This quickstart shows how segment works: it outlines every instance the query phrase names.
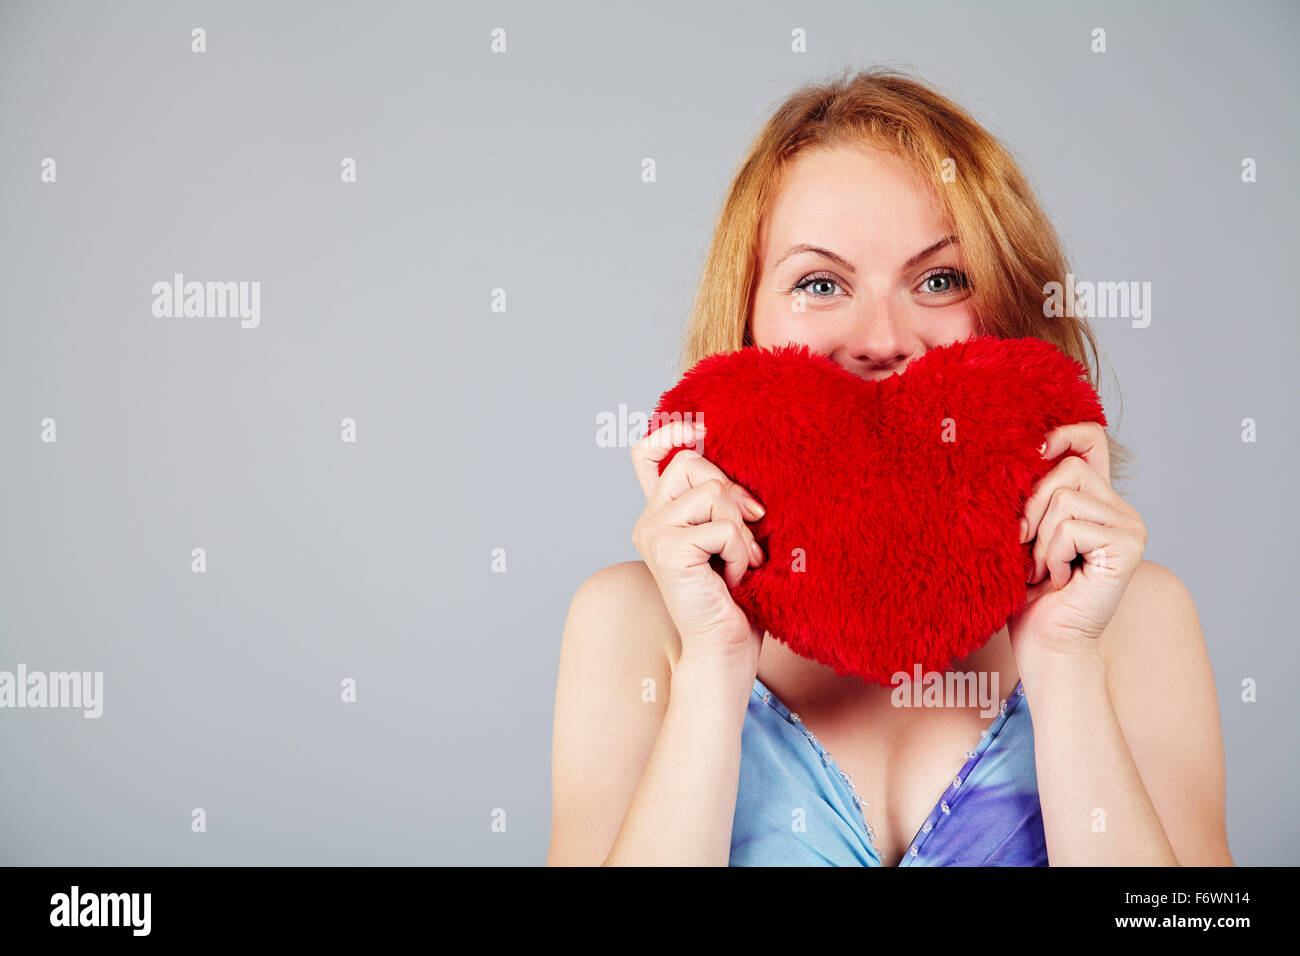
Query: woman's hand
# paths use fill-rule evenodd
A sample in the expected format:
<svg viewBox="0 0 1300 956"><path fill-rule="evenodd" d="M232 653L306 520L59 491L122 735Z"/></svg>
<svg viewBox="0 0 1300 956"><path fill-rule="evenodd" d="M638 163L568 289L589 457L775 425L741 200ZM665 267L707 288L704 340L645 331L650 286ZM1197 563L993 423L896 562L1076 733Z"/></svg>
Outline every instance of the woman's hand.
<svg viewBox="0 0 1300 956"><path fill-rule="evenodd" d="M1041 453L1048 460L1067 454L1035 487L1025 506L1021 526L1021 542L1034 540L1027 606L1007 622L1012 648L1023 672L1025 664L1051 654L1099 654L1099 638L1115 613L1128 584L1141 562L1148 535L1140 514L1110 486L1107 438L1101 425L1091 422L1058 427L1049 433Z"/></svg>
<svg viewBox="0 0 1300 956"><path fill-rule="evenodd" d="M755 669L764 633L752 625L731 597L728 589L735 586L749 567L761 565L765 558L746 522L760 519L764 511L756 499L695 450L704 434L703 424L673 422L640 439L630 453L648 503L633 529L633 541L658 584L669 614L682 638L682 659L700 659ZM658 465L676 445L684 446L660 476ZM721 574L710 564L714 555L719 555L723 564Z"/></svg>

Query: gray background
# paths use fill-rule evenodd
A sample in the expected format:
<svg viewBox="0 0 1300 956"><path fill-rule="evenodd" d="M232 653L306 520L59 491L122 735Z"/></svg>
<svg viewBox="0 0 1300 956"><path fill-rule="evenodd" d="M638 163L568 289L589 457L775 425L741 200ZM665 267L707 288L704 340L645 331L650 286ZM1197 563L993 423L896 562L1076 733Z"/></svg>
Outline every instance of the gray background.
<svg viewBox="0 0 1300 956"><path fill-rule="evenodd" d="M541 864L548 848L551 721L560 630L575 587L600 566L637 557L629 535L643 502L623 447L596 447L597 414L649 408L670 383L692 285L732 168L773 104L804 80L883 61L914 70L965 105L1020 157L1084 278L1153 282L1151 327L1098 319L1098 332L1124 392L1122 414L1108 373L1106 407L1139 459L1125 493L1149 524L1148 557L1174 569L1195 595L1214 664L1226 743L1230 847L1242 865L1298 862L1294 621L1297 307L1297 7L1291 3L894 4L784 3L551 4L3 2L0 17L0 669L103 670L106 708L98 721L69 710L0 710L0 861L24 864ZM237 319L154 318L150 286L177 271L190 279L262 282L261 328L241 330ZM359 183L339 183L340 161L357 158ZM507 29L508 53L489 53L491 28ZM190 573L191 548L207 548L208 573ZM789 52L792 28L808 30L809 53ZM208 53L189 52L193 26L208 30ZM341 418L358 420L358 444L340 442ZM358 703L338 701L343 677L358 680ZM42 158L57 159L58 184L40 183ZM1258 160L1259 182L1239 182L1244 156ZM38 440L44 417L58 420L58 444ZM1095 26L1108 30L1108 53L1088 51ZM1240 703L1242 679L1259 681L1259 702ZM207 810L207 833L190 832L191 808ZM1245 416L1258 420L1258 443L1239 440ZM656 158L658 182L639 181L645 156ZM507 549L507 573L491 573L494 547ZM489 310L496 287L507 289L508 312ZM496 807L507 810L507 832L491 832Z"/></svg>

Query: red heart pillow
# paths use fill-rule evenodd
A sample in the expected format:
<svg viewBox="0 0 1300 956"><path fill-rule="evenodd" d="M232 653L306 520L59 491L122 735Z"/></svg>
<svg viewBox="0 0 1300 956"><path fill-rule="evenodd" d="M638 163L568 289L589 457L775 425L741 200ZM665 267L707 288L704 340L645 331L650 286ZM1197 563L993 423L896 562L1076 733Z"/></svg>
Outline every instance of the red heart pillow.
<svg viewBox="0 0 1300 956"><path fill-rule="evenodd" d="M1106 424L1100 401L1078 362L1043 340L981 337L930 350L890 378L868 382L803 344L712 354L696 364L657 402L651 432L680 416L702 421L707 432L696 450L757 497L767 509L763 518L750 525L768 560L749 569L731 594L749 618L803 656L884 685L898 672L942 670L982 646L1025 603L1031 545L1019 543L1019 517L1033 486L1055 463L1042 459L1037 449L1052 428L1085 420ZM661 474L681 447L661 461Z"/></svg>

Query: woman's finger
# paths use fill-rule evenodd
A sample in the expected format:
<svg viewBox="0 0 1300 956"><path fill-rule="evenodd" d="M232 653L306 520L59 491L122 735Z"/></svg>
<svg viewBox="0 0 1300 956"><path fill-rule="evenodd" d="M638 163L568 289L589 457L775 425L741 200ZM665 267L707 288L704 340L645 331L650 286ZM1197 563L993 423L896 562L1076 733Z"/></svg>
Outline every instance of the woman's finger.
<svg viewBox="0 0 1300 956"><path fill-rule="evenodd" d="M666 535L680 547L685 547L690 555L685 566L690 567L709 563L713 555L718 555L724 563L722 576L729 590L735 588L754 561L754 557L740 530L743 524L732 520L720 519L700 524L692 524L667 531Z"/></svg>
<svg viewBox="0 0 1300 956"><path fill-rule="evenodd" d="M1118 575L1124 572L1124 549L1121 543L1124 535L1113 528L1080 519L1070 518L1057 525L1045 551L1048 576L1056 589L1064 588L1069 582L1073 573L1072 562L1076 556L1083 556L1086 565L1101 573Z"/></svg>
<svg viewBox="0 0 1300 956"><path fill-rule="evenodd" d="M750 562L755 565L762 563L764 556L745 520L739 505L723 480L714 478L700 484L669 502L656 515L656 520L672 526L683 527L718 521L730 522L736 525L749 554Z"/></svg>
<svg viewBox="0 0 1300 956"><path fill-rule="evenodd" d="M695 488L714 480L720 481L732 498L745 509L745 520L757 520L764 512L762 505L748 491L728 477L720 468L690 448L685 448L676 455L659 478L651 493L647 507L651 511L658 510Z"/></svg>
<svg viewBox="0 0 1300 956"><path fill-rule="evenodd" d="M1047 434L1041 457L1051 460L1065 454L1074 454L1079 456L1099 473L1109 485L1110 481L1108 441L1104 427L1094 422L1085 422L1057 427Z"/></svg>
<svg viewBox="0 0 1300 956"><path fill-rule="evenodd" d="M1073 489L1106 501L1118 496L1100 474L1079 457L1071 455L1058 464L1036 484L1023 509L1019 542L1024 543L1037 536L1042 537L1040 526L1053 495L1062 488Z"/></svg>
<svg viewBox="0 0 1300 956"><path fill-rule="evenodd" d="M1035 544L1032 550L1033 567L1026 581L1036 582L1048 573L1047 558L1049 547L1060 524L1069 520L1083 520L1121 531L1127 530L1132 521L1128 515L1096 497L1071 487L1058 487L1053 494L1046 512L1037 530Z"/></svg>
<svg viewBox="0 0 1300 956"><path fill-rule="evenodd" d="M684 446L700 454L705 430L703 423L694 419L690 421L672 421L650 432L631 446L630 453L638 480L648 501L659 479L659 464L676 446Z"/></svg>

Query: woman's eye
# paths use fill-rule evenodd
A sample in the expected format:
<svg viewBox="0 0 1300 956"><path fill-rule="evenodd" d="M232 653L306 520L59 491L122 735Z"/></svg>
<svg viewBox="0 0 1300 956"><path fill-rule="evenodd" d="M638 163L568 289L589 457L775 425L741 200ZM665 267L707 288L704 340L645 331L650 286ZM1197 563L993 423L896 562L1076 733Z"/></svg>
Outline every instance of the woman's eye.
<svg viewBox="0 0 1300 956"><path fill-rule="evenodd" d="M790 291L802 290L806 289L811 290L814 297L831 297L835 294L832 290L839 287L837 282L832 277L825 275L810 275L800 280Z"/></svg>
<svg viewBox="0 0 1300 956"><path fill-rule="evenodd" d="M969 288L969 279L965 274L957 270L951 269L941 269L929 275L922 280L922 287L927 294L936 295L941 295Z"/></svg>

